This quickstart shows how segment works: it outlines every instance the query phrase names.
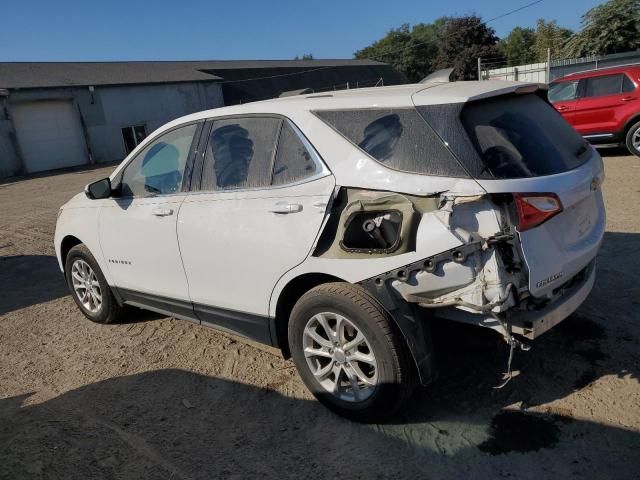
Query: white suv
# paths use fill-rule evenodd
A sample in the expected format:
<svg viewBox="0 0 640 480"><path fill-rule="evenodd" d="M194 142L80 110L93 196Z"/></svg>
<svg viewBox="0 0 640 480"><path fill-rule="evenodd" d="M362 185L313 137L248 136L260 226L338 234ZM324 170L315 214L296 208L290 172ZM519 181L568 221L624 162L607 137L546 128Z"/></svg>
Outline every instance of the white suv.
<svg viewBox="0 0 640 480"><path fill-rule="evenodd" d="M88 319L106 324L116 321L128 304L229 331L281 349L285 356L292 356L304 382L320 401L338 413L362 421L376 420L394 411L419 383L428 384L436 375L428 325L434 316L496 329L513 348L524 338L533 339L568 316L584 301L594 283L594 263L606 224L600 185L604 178L601 158L548 103L538 85L487 81L420 84L306 95L216 109L183 117L160 128L135 149L109 177L92 184L60 209L55 237L56 253L74 299Z"/></svg>

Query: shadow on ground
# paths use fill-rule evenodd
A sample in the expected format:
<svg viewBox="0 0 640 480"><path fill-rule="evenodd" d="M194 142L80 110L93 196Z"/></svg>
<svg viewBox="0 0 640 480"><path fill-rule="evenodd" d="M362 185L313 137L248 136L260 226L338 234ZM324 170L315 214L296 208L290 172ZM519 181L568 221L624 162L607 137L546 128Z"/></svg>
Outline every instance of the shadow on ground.
<svg viewBox="0 0 640 480"><path fill-rule="evenodd" d="M29 306L46 302L62 297L68 294L64 278L59 268L57 260L54 256L42 255L16 255L14 256L0 256L0 310L0 315Z"/></svg>
<svg viewBox="0 0 640 480"><path fill-rule="evenodd" d="M610 148L602 148L598 149L599 154L603 157L616 157L633 156L626 147L614 147Z"/></svg>
<svg viewBox="0 0 640 480"><path fill-rule="evenodd" d="M517 478L563 477L574 474L584 478L595 472L607 473L608 478L628 478L640 464L636 455L640 442L636 433L557 415L548 418L529 416L514 422L507 418L508 427L514 435L534 434L555 439L554 448L531 449L522 447L517 455L492 455L486 451L507 441L503 438L490 440L487 427L472 416L422 424L420 434L407 430L404 436L397 437L378 426L358 425L335 416L313 401L289 398L271 391L217 378L211 378L179 370L160 370L100 382L71 391L41 404L23 405L29 394L0 400L0 478L249 478L259 476L269 478L410 478L420 474L437 477L494 478L499 472ZM552 426L540 428L540 418ZM464 419L462 426L453 424ZM474 436L484 437L479 443Z"/></svg>

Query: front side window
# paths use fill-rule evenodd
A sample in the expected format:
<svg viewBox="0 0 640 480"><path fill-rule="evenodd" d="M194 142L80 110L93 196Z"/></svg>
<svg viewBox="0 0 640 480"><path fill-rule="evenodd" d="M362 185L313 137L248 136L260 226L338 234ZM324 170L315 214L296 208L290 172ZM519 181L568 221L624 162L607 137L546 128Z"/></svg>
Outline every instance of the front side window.
<svg viewBox="0 0 640 480"><path fill-rule="evenodd" d="M624 75L620 74L615 75L610 75L588 78L585 81L585 90L584 97L593 97L611 95L620 94L622 90L623 79Z"/></svg>
<svg viewBox="0 0 640 480"><path fill-rule="evenodd" d="M568 101L575 100L577 92L578 85L578 81L573 81L567 82L552 83L549 88L548 94L548 98L551 103L555 103L561 101Z"/></svg>
<svg viewBox="0 0 640 480"><path fill-rule="evenodd" d="M202 176L202 190L217 190L259 188L270 185L277 138L282 121L278 118L266 117L248 117L244 118L231 118L214 121L205 155Z"/></svg>
<svg viewBox="0 0 640 480"><path fill-rule="evenodd" d="M171 194L181 191L183 178L193 138L197 128L197 123L172 130L156 139L146 147L125 167L121 181L122 196L145 196Z"/></svg>
<svg viewBox="0 0 640 480"><path fill-rule="evenodd" d="M380 163L394 169L409 172L439 176L460 177L467 177L468 175L437 135L414 108L398 108L396 109L371 109L314 111L316 115L331 126L346 138Z"/></svg>

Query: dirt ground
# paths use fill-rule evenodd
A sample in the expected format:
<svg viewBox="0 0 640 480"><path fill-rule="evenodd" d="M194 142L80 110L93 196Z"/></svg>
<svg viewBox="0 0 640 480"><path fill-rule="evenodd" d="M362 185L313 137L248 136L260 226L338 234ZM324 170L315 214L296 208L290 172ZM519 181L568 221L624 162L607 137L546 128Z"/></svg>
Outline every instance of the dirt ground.
<svg viewBox="0 0 640 480"><path fill-rule="evenodd" d="M607 151L605 192L609 225L600 255L595 289L578 313L534 343L531 351L515 357L520 374L502 390L494 390L508 354L494 333L471 327L437 324L434 333L442 375L434 385L418 392L398 418L384 425L359 425L335 416L315 401L307 392L290 361L283 361L276 353L184 321L134 313L123 325L103 326L86 321L68 295L54 256L52 240L58 207L89 182L109 174L111 167L4 182L0 188L0 478L128 478L195 479L264 477L273 478L559 478L638 478L640 447L640 159Z"/></svg>

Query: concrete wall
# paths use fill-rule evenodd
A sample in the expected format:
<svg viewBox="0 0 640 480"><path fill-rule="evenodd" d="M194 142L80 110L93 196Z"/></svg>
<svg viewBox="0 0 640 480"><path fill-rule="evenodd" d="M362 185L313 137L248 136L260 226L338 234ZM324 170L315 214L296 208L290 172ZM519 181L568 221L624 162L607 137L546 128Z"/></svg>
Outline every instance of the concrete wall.
<svg viewBox="0 0 640 480"><path fill-rule="evenodd" d="M483 78L491 80L504 80L543 83L547 83L547 64L546 63L540 63L493 69L483 72Z"/></svg>
<svg viewBox="0 0 640 480"><path fill-rule="evenodd" d="M11 120L11 107L19 103L51 99L71 99L78 108L92 163L108 162L121 160L126 154L121 131L122 127L144 124L148 134L172 119L194 112L223 106L222 88L213 82L184 82L186 83L133 85L121 86L96 86L93 93L86 87L16 90L10 91L8 98L0 100L7 105L3 110L0 102L0 177L4 177L26 173L19 152L19 147L12 137L13 124Z"/></svg>
<svg viewBox="0 0 640 480"><path fill-rule="evenodd" d="M635 51L606 55L567 59L552 60L549 68L547 68L547 62L500 68L489 69L483 68L483 79L490 79L511 80L531 82L546 83L569 74L573 73L624 65L636 64L640 63L640 50Z"/></svg>

